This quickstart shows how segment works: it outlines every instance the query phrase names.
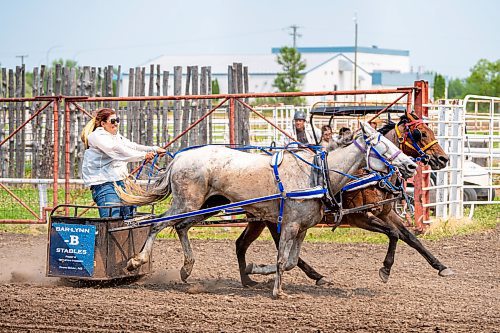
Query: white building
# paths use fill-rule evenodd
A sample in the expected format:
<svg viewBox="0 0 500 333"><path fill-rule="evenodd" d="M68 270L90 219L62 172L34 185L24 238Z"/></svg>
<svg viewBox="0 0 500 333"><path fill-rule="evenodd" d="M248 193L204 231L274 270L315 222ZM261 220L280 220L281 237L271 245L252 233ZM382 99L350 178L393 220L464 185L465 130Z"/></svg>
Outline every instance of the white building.
<svg viewBox="0 0 500 333"><path fill-rule="evenodd" d="M276 92L273 82L277 75L283 69L276 61L280 48L273 48L271 54L255 55L209 55L161 56L139 66L149 68L151 64L160 65L162 71L169 71L171 76L169 80L168 95L173 94L173 66L182 66L184 74L187 66L211 66L212 80L218 80L221 93L227 93L227 80L228 66L238 61L248 68L249 76L249 91L253 93L268 92ZM405 50L384 49L373 46L373 47L357 47L357 89L379 89L413 85L413 81L423 79L429 81L431 86L433 85L433 74L411 73L409 51ZM301 47L297 48L306 64L302 91L354 90L354 69L355 47L348 46L346 47ZM128 73L124 73L123 78L121 95L126 95L128 84ZM313 102L322 99L321 97L310 97L307 102ZM183 92L185 85L183 81Z"/></svg>

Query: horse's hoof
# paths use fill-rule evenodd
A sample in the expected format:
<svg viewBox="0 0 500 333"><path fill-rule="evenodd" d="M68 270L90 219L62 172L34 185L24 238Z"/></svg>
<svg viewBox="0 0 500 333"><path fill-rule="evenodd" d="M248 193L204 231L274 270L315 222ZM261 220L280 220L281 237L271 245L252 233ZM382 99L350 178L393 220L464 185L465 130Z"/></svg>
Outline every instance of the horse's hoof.
<svg viewBox="0 0 500 333"><path fill-rule="evenodd" d="M190 275L191 274L187 272L183 266L180 271L180 275L181 279L184 283L187 283L187 279Z"/></svg>
<svg viewBox="0 0 500 333"><path fill-rule="evenodd" d="M242 280L242 285L249 288L254 287L259 283L253 280L248 277L240 279Z"/></svg>
<svg viewBox="0 0 500 333"><path fill-rule="evenodd" d="M285 299L289 297L285 292L281 291L279 292L273 292L273 298L276 299Z"/></svg>
<svg viewBox="0 0 500 333"><path fill-rule="evenodd" d="M334 284L325 277L324 277L320 278L320 279L316 281L316 286L327 286L332 285Z"/></svg>
<svg viewBox="0 0 500 333"><path fill-rule="evenodd" d="M445 277L450 276L455 274L451 269L447 268L446 268L442 270L438 273L440 275L438 276Z"/></svg>
<svg viewBox="0 0 500 333"><path fill-rule="evenodd" d="M128 260L126 268L128 271L132 271L138 268L140 265L138 260L134 258L132 258Z"/></svg>
<svg viewBox="0 0 500 333"><path fill-rule="evenodd" d="M245 273L248 274L252 274L253 270L255 265L252 263L249 264L248 263L245 269Z"/></svg>
<svg viewBox="0 0 500 333"><path fill-rule="evenodd" d="M387 283L389 279L390 273L390 271L387 271L383 266L379 271L379 275L382 281L382 282Z"/></svg>

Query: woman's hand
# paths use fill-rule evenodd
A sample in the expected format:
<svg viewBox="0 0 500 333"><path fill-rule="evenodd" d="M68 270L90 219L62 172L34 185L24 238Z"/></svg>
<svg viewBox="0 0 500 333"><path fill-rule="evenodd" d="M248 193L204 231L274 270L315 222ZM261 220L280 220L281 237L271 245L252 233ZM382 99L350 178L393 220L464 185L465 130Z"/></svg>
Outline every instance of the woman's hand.
<svg viewBox="0 0 500 333"><path fill-rule="evenodd" d="M158 148L156 152L160 157L164 156L166 152L166 149L162 148Z"/></svg>
<svg viewBox="0 0 500 333"><path fill-rule="evenodd" d="M148 162L149 162L154 159L154 158L156 154L157 153L150 151L152 152L147 152L145 156L145 160Z"/></svg>

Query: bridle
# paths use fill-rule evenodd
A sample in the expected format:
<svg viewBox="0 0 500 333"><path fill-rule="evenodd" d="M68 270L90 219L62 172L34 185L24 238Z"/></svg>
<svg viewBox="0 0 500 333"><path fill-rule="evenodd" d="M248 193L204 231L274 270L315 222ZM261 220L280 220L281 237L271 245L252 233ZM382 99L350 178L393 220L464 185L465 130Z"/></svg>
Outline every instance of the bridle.
<svg viewBox="0 0 500 333"><path fill-rule="evenodd" d="M389 149L387 145L384 141L381 141L383 136L379 133L376 133L369 137L367 137L364 133L362 134L366 147L366 149L359 144L356 139L352 141L356 146L359 149L366 154L366 162L369 169L371 169L370 161L370 157L374 157L381 161L386 165L389 170L390 175L396 170L392 163L397 156L403 152L399 148L394 154L389 157L384 157L385 152L381 153L374 147L380 143L387 147L386 153Z"/></svg>
<svg viewBox="0 0 500 333"><path fill-rule="evenodd" d="M402 134L399 128L399 124L395 125L395 130L398 142L401 150L406 146L415 151L420 155L416 158L416 162L421 161L426 165L429 163L430 157L426 152L429 149L434 145L438 143L438 141L434 140L430 142L423 147L420 147L417 142L420 142L422 138L422 132L417 128L425 123L420 119L416 119L410 115L407 115L411 121L402 124L405 126L405 130Z"/></svg>

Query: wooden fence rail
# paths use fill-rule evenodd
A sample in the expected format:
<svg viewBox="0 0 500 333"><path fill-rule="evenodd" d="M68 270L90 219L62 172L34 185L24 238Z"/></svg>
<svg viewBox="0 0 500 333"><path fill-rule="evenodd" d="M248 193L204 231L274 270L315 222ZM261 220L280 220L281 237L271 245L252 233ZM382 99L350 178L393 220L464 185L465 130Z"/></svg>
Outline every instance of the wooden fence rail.
<svg viewBox="0 0 500 333"><path fill-rule="evenodd" d="M53 105L49 106L6 143L0 147L0 178L52 178L55 142L59 148L60 177L64 175L65 131L69 131L70 135L69 153L71 162L70 177L75 178L80 177L84 148L79 136L89 117L70 103L69 129L65 129L65 105L58 105L58 136L54 138ZM118 96L122 82L122 73L121 66L91 67L92 66L66 67L59 64L49 68L43 65L28 73L23 65L12 69L0 68L0 98L43 96L55 96L59 95L100 97ZM100 107L110 107L115 109L121 119L121 132L131 140L141 144L162 146L180 133L212 107L212 101L203 101L91 102L82 102L77 104L90 113ZM166 96L170 90L168 84L173 84L173 95L181 95L183 83L185 95L212 94L212 75L210 66L188 66L184 74L182 66L175 66L172 71L162 70L159 65L151 65L147 74L144 67L129 68L128 73L128 86L125 90L128 96ZM0 102L0 142L45 104L40 102L8 102ZM192 145L212 143L212 118L210 117L197 126L173 147L178 149ZM248 92L248 69L236 63L230 66L229 92ZM248 143L248 115L238 119L238 143Z"/></svg>

